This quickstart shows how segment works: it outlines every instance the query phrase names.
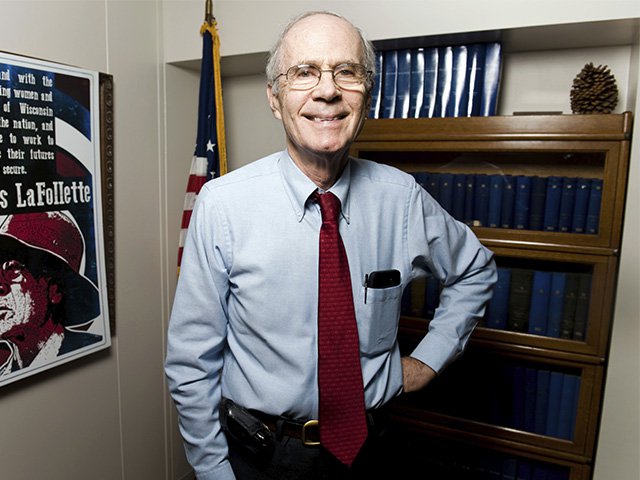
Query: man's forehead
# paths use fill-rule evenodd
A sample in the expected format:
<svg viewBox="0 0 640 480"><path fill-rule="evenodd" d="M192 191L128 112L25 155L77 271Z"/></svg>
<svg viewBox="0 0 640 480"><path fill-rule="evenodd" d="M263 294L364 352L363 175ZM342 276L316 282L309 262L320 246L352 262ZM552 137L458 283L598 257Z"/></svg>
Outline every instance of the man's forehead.
<svg viewBox="0 0 640 480"><path fill-rule="evenodd" d="M292 64L306 63L311 64L328 64L334 66L340 63L349 62L360 62L362 58L362 46L358 32L349 22L341 18L324 14L320 14L304 18L294 25L283 39L283 58Z"/></svg>

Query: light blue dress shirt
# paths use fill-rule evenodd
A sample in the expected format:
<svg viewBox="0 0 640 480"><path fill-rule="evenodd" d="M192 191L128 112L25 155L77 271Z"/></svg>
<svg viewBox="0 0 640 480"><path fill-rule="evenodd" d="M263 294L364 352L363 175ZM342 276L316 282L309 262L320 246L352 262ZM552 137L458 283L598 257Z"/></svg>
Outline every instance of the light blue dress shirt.
<svg viewBox="0 0 640 480"><path fill-rule="evenodd" d="M279 152L205 184L199 194L190 223L169 328L166 367L170 390L176 404L188 458L200 480L234 478L218 416L219 402L222 394L242 405L270 414L305 420L318 417L317 352L318 243L321 218L319 207L308 198L318 187L299 170L286 152ZM431 273L443 283L440 305L425 337L411 355L439 371L461 353L477 321L482 317L496 277L492 253L481 245L469 228L453 219L408 174L389 166L352 158L336 183L330 189L342 202L340 231L348 257L358 327L366 408L377 408L402 392L402 369L397 337L402 292L412 279ZM365 303L364 276L372 271L394 269L401 271L401 285L383 289L368 289Z"/></svg>

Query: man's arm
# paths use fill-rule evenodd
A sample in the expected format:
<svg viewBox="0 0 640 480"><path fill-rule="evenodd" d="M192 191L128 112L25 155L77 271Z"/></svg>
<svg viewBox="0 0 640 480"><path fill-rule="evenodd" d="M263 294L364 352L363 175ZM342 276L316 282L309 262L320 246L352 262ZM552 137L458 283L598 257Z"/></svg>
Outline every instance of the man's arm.
<svg viewBox="0 0 640 480"><path fill-rule="evenodd" d="M417 391L423 388L432 380L437 376L436 372L426 364L412 357L407 356L402 358L403 380L403 389L405 393Z"/></svg>
<svg viewBox="0 0 640 480"><path fill-rule="evenodd" d="M223 231L218 212L211 205L209 198L211 194L205 185L199 194L189 227L168 333L165 369L171 394L178 410L180 431L183 437L187 458L194 469L198 480L229 479L235 478L227 459L227 443L219 421L219 406L221 398L221 375L227 330L227 308L225 299L228 293L225 246L217 243L215 234Z"/></svg>

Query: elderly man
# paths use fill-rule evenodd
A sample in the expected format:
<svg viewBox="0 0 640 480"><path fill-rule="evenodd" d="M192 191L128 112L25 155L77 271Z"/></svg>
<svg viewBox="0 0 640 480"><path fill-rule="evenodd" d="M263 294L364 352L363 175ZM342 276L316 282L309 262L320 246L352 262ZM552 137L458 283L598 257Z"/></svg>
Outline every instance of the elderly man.
<svg viewBox="0 0 640 480"><path fill-rule="evenodd" d="M84 243L80 232L69 216L61 212L44 212L11 215L5 218L0 227L0 377L24 368L34 368L51 362L59 356L100 341L103 337L81 331L88 327L99 312L98 291L91 281L79 273L84 251Z"/></svg>
<svg viewBox="0 0 640 480"><path fill-rule="evenodd" d="M409 175L387 166L349 157L349 149L362 127L369 107L374 51L355 26L336 14L315 12L302 15L289 24L273 49L267 67L267 96L274 115L284 124L287 150L264 158L203 186L191 221L169 328L166 370L188 456L198 479L260 478L339 479L381 474L377 468L389 459L376 453L377 418L382 406L401 393L420 389L461 352L490 295L496 272L491 253L482 246L470 230L449 216ZM431 273L443 284L440 306L424 339L409 357L401 358L396 337L402 291L413 279Z"/></svg>

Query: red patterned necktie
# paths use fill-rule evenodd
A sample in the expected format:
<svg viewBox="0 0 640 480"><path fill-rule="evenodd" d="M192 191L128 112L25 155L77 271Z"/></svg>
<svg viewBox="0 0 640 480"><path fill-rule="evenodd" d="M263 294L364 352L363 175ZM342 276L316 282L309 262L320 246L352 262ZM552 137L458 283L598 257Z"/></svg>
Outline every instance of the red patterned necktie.
<svg viewBox="0 0 640 480"><path fill-rule="evenodd" d="M348 261L339 230L340 201L333 193L320 194L316 192L313 197L320 205L323 220L320 232L318 330L319 427L321 444L343 463L350 466L367 437L367 428L357 326L356 322Z"/></svg>

